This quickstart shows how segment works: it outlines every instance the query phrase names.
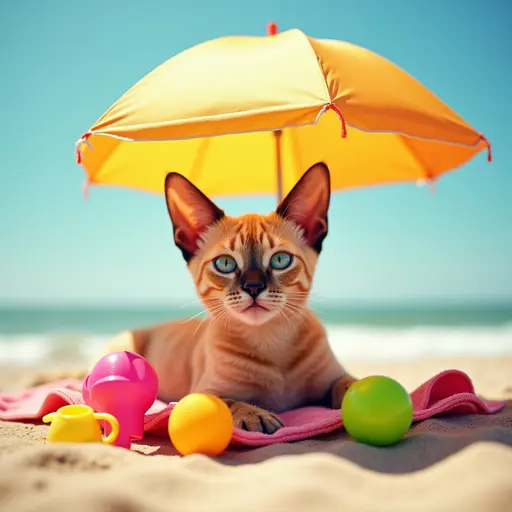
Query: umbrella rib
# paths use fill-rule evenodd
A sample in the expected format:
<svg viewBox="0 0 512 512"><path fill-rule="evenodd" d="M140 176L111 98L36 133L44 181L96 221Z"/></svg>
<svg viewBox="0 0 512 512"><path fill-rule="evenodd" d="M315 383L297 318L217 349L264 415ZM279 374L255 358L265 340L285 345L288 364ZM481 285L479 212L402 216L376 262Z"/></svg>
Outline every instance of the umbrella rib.
<svg viewBox="0 0 512 512"><path fill-rule="evenodd" d="M329 104L333 104L333 102L326 79L326 75L324 69L316 52L311 42L311 38L308 37L304 32L300 31L300 32L306 40L307 45L313 56L314 60L316 60L322 79L324 86L324 91L326 96L329 100Z"/></svg>
<svg viewBox="0 0 512 512"><path fill-rule="evenodd" d="M190 172L189 178L192 183L194 183L194 178L196 175L199 177L204 162L207 154L210 148L211 137L206 137L201 140L200 144L191 167Z"/></svg>
<svg viewBox="0 0 512 512"><path fill-rule="evenodd" d="M424 177L426 181L430 182L435 179L432 172L429 167L425 162L415 150L408 142L403 135L398 135L399 139L402 144L411 155L420 167L424 172L425 176Z"/></svg>

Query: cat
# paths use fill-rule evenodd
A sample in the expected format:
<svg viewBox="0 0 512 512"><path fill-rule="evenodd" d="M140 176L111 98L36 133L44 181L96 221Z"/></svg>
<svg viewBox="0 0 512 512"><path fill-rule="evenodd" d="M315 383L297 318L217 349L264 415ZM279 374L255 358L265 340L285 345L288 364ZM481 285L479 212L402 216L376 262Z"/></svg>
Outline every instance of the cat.
<svg viewBox="0 0 512 512"><path fill-rule="evenodd" d="M320 162L308 169L273 213L266 215L248 214L237 218L229 217L186 178L174 172L167 175L165 182L166 201L173 228L175 245L180 249L191 274L198 294L210 315L202 320L177 321L121 333L110 341L107 352L129 350L145 356L159 376L159 398L165 401L177 401L192 392L211 393L223 399L232 411L234 427L270 434L284 426L278 413L305 405L324 405L339 409L345 392L356 379L347 373L335 357L328 343L325 330L316 316L306 305L318 257L328 230L328 210L330 199L330 174L327 166Z"/></svg>

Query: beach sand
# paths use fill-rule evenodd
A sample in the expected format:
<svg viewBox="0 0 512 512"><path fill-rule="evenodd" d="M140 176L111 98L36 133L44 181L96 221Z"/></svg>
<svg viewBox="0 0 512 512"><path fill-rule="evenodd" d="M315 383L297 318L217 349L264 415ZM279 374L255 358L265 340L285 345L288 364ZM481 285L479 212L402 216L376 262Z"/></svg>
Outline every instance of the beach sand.
<svg viewBox="0 0 512 512"><path fill-rule="evenodd" d="M410 391L439 371L455 368L466 372L473 380L477 393L486 398L509 399L505 411L489 416L472 415L436 417L416 424L404 440L394 447L378 448L355 443L342 431L302 442L252 449L231 449L215 460L202 456L178 457L167 439L160 437L147 437L130 451L103 445L45 445L46 425L0 421L0 508L1 512L18 511L98 511L126 512L149 511L207 512L360 511L490 512L512 510L512 357L451 359L441 358L396 362L344 362L348 370L358 377L374 374L386 374L401 381ZM19 389L33 383L36 375L33 369L4 369L0 370L0 391Z"/></svg>

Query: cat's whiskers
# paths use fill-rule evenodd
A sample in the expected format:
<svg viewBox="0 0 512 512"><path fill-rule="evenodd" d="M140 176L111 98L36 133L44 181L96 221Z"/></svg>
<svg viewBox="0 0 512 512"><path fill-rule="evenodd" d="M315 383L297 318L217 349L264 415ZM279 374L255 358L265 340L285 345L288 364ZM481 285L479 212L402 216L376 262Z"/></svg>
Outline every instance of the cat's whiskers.
<svg viewBox="0 0 512 512"><path fill-rule="evenodd" d="M283 308L284 312L288 313L294 317L296 319L303 325L307 327L307 322L305 318L305 314L303 310L299 308L295 309L288 304Z"/></svg>
<svg viewBox="0 0 512 512"><path fill-rule="evenodd" d="M208 318L209 317L206 317L201 320L201 321L197 326L192 336L195 337L195 336L200 328Z"/></svg>
<svg viewBox="0 0 512 512"><path fill-rule="evenodd" d="M211 317L214 317L217 312L224 307L222 303L219 299L215 299L220 303L216 306L212 308L204 310L205 312L210 313ZM193 336L195 336L199 330L206 320L208 320L209 316L208 315L203 318L194 331Z"/></svg>
<svg viewBox="0 0 512 512"><path fill-rule="evenodd" d="M184 320L178 322L184 324L185 324L198 317L205 313L209 312L208 311L207 309L204 309L202 310L196 314Z"/></svg>
<svg viewBox="0 0 512 512"><path fill-rule="evenodd" d="M226 310L226 308L225 306L221 301L218 305L208 310L210 312L212 317L216 317L218 313Z"/></svg>
<svg viewBox="0 0 512 512"><path fill-rule="evenodd" d="M320 307L318 307L318 303L326 304L331 300L326 297L317 295L317 294L306 292L290 292L286 294L287 302L292 303L297 306L296 301L300 301L300 306L304 307L310 302L306 299L312 299L315 304L314 310L318 311L325 314L328 314L328 311ZM313 309L309 304L309 309ZM322 300L316 300L320 298Z"/></svg>
<svg viewBox="0 0 512 512"><path fill-rule="evenodd" d="M282 315L282 317L288 324L289 326L293 331L294 327L293 323L291 319L288 315L287 315L285 310L283 309L282 308L279 312L280 315Z"/></svg>
<svg viewBox="0 0 512 512"><path fill-rule="evenodd" d="M282 311L280 310L279 309L278 314L276 318L281 322L281 323L283 327L283 329L286 327L284 323L284 321L282 317Z"/></svg>
<svg viewBox="0 0 512 512"><path fill-rule="evenodd" d="M228 315L229 315L229 312L224 308L223 312L222 310L220 314L221 315L212 315L213 317L212 323L211 324L212 326L219 322L223 319Z"/></svg>
<svg viewBox="0 0 512 512"><path fill-rule="evenodd" d="M292 300L286 300L284 307L284 308L289 307L293 309L302 312L300 313L304 315L307 313L308 309L302 302L300 303L296 303Z"/></svg>
<svg viewBox="0 0 512 512"><path fill-rule="evenodd" d="M197 304L206 303L204 302L208 303L210 301L214 301L219 299L212 297L210 298L206 297L202 299L197 299L193 301L186 303L180 306L179 309L183 309L183 308Z"/></svg>
<svg viewBox="0 0 512 512"><path fill-rule="evenodd" d="M223 307L221 303L220 305L217 306L212 308L212 306L203 309L194 315L193 315L180 323L186 323L200 316L205 313L207 313L205 314L211 313L217 309ZM219 301L219 298L214 300Z"/></svg>
<svg viewBox="0 0 512 512"><path fill-rule="evenodd" d="M302 299L297 300L293 298L287 297L284 303L283 307L285 308L289 306L290 307L294 309L299 310L304 314L306 314L309 308L306 305Z"/></svg>
<svg viewBox="0 0 512 512"><path fill-rule="evenodd" d="M196 299L196 300L182 304L183 305L179 306L179 309L182 309L186 307L200 303L201 301L200 299Z"/></svg>
<svg viewBox="0 0 512 512"><path fill-rule="evenodd" d="M226 315L225 327L226 331L229 331L229 325L231 321L232 316L229 314Z"/></svg>

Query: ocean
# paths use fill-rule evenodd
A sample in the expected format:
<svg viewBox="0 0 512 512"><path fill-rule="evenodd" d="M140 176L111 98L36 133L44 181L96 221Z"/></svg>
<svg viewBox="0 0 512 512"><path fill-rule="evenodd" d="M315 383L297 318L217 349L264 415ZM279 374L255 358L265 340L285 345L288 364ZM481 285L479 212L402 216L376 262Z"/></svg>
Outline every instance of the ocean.
<svg viewBox="0 0 512 512"><path fill-rule="evenodd" d="M346 360L404 360L424 356L481 356L512 355L512 305L400 305L382 306L311 303L311 308L315 310L326 326L330 343L336 354ZM175 319L186 319L198 313L200 309L189 307L71 307L0 307L0 364L38 364L57 359L72 362L93 361L109 336L125 329L144 326Z"/></svg>

